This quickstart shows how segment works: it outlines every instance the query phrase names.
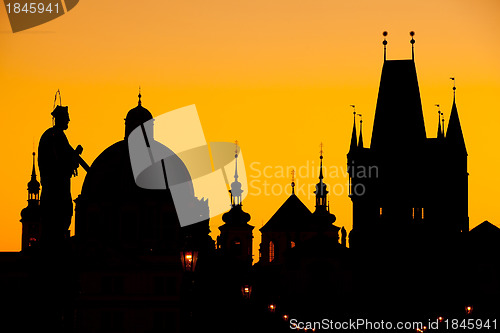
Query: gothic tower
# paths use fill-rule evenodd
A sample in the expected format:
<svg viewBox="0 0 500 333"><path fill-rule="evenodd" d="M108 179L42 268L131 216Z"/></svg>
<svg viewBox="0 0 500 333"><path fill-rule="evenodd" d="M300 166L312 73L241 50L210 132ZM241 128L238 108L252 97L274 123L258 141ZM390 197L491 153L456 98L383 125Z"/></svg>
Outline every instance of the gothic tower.
<svg viewBox="0 0 500 333"><path fill-rule="evenodd" d="M22 235L22 251L36 247L36 246L40 239L41 231L40 208L39 194L40 190L40 184L37 180L35 165L35 152L33 152L33 162L31 178L27 185L28 195L28 206L21 211Z"/></svg>
<svg viewBox="0 0 500 333"><path fill-rule="evenodd" d="M441 125L441 114L439 110L438 133L437 138L427 138L414 59L414 32L411 32L412 60L387 60L385 55L387 42L384 38L384 59L370 147L364 149L360 132L358 141L355 122L353 126L350 148L347 157L350 187L349 195L353 204L353 227L349 237L349 243L352 248L368 248L382 245L399 246L410 246L431 235L440 239L452 237L458 233L468 231L467 188L467 153L454 98L447 133Z"/></svg>

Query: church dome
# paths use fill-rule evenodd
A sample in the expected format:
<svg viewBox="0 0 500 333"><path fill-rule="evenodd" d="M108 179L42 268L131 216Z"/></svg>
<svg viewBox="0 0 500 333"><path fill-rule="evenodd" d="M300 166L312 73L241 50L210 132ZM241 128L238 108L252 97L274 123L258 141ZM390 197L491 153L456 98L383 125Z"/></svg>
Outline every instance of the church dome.
<svg viewBox="0 0 500 333"><path fill-rule="evenodd" d="M80 196L76 200L75 215L75 233L85 243L100 244L100 246L134 250L136 252L144 252L153 251L157 252L176 251L180 226L173 199L170 190L162 189L147 189L137 186L130 160L128 140L122 140L105 149L93 162L85 178ZM183 175L185 181L191 180L188 170L180 158L173 154L166 161L167 176L170 172ZM148 110L139 105L127 114L126 127L137 121L137 127L141 124L140 120L152 117ZM152 145L159 145L162 149L170 151L167 147L153 140Z"/></svg>

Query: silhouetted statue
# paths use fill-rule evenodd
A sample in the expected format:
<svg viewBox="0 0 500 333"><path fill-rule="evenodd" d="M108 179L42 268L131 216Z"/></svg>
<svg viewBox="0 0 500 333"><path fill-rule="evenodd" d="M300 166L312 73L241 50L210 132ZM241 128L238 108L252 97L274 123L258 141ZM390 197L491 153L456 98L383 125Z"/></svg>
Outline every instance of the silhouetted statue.
<svg viewBox="0 0 500 333"><path fill-rule="evenodd" d="M42 246L56 246L62 242L68 235L68 231L73 213L73 207L70 182L71 177L77 175L77 169L79 165L79 158L78 154L84 149L79 145L75 151L71 146L63 130L68 129L69 118L68 107L58 105L51 113L54 120L54 126L46 130L41 137L38 150L38 161L41 179L42 189L40 202L42 214Z"/></svg>

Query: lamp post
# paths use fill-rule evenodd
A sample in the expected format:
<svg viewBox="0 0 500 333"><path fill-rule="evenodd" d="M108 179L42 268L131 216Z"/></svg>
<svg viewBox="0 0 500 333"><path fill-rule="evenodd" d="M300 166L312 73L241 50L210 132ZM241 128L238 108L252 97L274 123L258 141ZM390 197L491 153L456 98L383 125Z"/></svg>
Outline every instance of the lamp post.
<svg viewBox="0 0 500 333"><path fill-rule="evenodd" d="M180 252L181 256L182 267L185 272L194 272L195 270L196 263L198 258L198 251L188 250L184 250Z"/></svg>

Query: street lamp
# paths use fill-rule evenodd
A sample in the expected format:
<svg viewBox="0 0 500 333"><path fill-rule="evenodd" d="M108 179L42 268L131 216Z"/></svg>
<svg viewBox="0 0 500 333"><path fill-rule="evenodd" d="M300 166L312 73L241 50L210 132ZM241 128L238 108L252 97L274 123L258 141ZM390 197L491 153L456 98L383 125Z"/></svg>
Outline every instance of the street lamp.
<svg viewBox="0 0 500 333"><path fill-rule="evenodd" d="M473 307L469 305L470 306L468 306L465 308L466 312L467 315L471 314L473 309Z"/></svg>
<svg viewBox="0 0 500 333"><path fill-rule="evenodd" d="M252 291L252 286L250 285L243 285L241 289L242 294L244 299L250 299L250 298Z"/></svg>
<svg viewBox="0 0 500 333"><path fill-rule="evenodd" d="M182 251L181 252L181 259L183 270L187 272L194 272L196 264L198 257L198 251L186 250Z"/></svg>
<svg viewBox="0 0 500 333"><path fill-rule="evenodd" d="M270 311L271 312L275 312L276 310L276 304L272 303L268 306L268 307Z"/></svg>

